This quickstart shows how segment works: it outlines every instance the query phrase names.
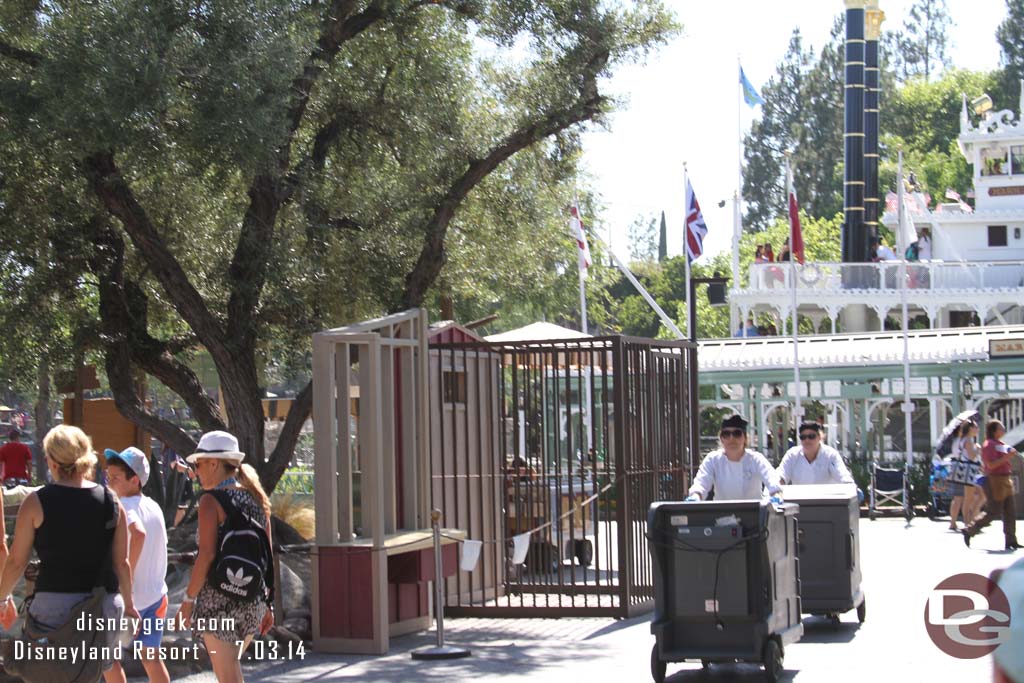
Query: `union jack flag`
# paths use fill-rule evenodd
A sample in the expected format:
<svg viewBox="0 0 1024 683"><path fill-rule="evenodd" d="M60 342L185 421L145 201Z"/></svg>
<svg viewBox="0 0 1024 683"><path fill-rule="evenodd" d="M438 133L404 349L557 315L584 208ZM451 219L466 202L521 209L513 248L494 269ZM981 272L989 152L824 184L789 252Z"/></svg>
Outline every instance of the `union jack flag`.
<svg viewBox="0 0 1024 683"><path fill-rule="evenodd" d="M686 249L690 262L699 258L703 252L703 241L708 231L698 202L688 177L686 183L686 210L685 229Z"/></svg>

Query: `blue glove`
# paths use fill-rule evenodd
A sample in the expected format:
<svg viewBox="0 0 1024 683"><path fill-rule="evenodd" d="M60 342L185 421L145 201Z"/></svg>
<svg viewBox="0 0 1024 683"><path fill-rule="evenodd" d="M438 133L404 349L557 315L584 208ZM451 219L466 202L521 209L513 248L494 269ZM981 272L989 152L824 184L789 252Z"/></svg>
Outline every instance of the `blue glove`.
<svg viewBox="0 0 1024 683"><path fill-rule="evenodd" d="M859 503L863 503L865 499L864 493L858 486L857 490L857 494L858 500Z"/></svg>
<svg viewBox="0 0 1024 683"><path fill-rule="evenodd" d="M781 494L777 494L770 497L770 502L776 505L780 505L784 502L781 496Z"/></svg>
<svg viewBox="0 0 1024 683"><path fill-rule="evenodd" d="M698 502L701 500L698 494L690 494L685 500L684 502Z"/></svg>

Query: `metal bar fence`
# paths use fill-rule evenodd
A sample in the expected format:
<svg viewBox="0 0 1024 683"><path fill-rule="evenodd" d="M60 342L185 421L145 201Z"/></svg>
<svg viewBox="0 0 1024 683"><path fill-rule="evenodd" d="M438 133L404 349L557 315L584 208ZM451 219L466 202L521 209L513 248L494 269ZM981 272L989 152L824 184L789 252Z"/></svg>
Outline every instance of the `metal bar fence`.
<svg viewBox="0 0 1024 683"><path fill-rule="evenodd" d="M439 387L431 391L430 422L431 505L442 510L444 527L464 529L469 539L483 542L480 561L472 571L461 570L446 581L446 613L455 616L629 616L652 608L653 574L646 539L646 509L656 500L681 499L696 461L689 432L697 401L691 387L694 354L690 343L611 336L566 340L507 343L465 342L431 344L431 373ZM529 533L528 551L523 562L514 562L515 537Z"/></svg>

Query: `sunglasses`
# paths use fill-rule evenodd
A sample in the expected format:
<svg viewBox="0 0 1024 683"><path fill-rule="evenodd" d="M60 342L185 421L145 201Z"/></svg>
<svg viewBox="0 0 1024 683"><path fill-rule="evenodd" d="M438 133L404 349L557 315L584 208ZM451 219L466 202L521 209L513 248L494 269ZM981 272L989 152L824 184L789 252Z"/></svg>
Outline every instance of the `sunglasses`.
<svg viewBox="0 0 1024 683"><path fill-rule="evenodd" d="M720 431L720 437L726 438L727 437L735 438L739 438L743 436L744 432L738 429L726 429Z"/></svg>
<svg viewBox="0 0 1024 683"><path fill-rule="evenodd" d="M801 433L799 436L800 440L813 440L817 438L818 434L813 432L811 433Z"/></svg>

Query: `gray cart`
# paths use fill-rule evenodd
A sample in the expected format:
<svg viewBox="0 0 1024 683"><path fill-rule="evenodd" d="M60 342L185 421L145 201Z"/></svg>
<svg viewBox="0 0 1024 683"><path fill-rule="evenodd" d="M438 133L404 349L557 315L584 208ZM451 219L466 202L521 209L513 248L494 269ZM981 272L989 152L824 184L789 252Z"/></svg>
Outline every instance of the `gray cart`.
<svg viewBox="0 0 1024 683"><path fill-rule="evenodd" d="M797 506L792 504L777 505L754 500L748 501L668 502L652 504L648 516L648 538L654 566L655 608L651 629L656 641L651 654L651 673L656 683L664 682L667 663L698 659L705 668L713 662L763 662L768 680L775 682L783 670L784 646L799 640L804 631L800 620L799 575L797 555Z"/></svg>
<svg viewBox="0 0 1024 683"><path fill-rule="evenodd" d="M856 609L859 622L863 623L866 616L866 603L861 587L861 566L859 554L859 504L855 486L839 484L827 485L790 485L783 488L784 500L799 504L799 537L798 550L801 572L800 596L804 613L827 616L837 625L841 613Z"/></svg>

